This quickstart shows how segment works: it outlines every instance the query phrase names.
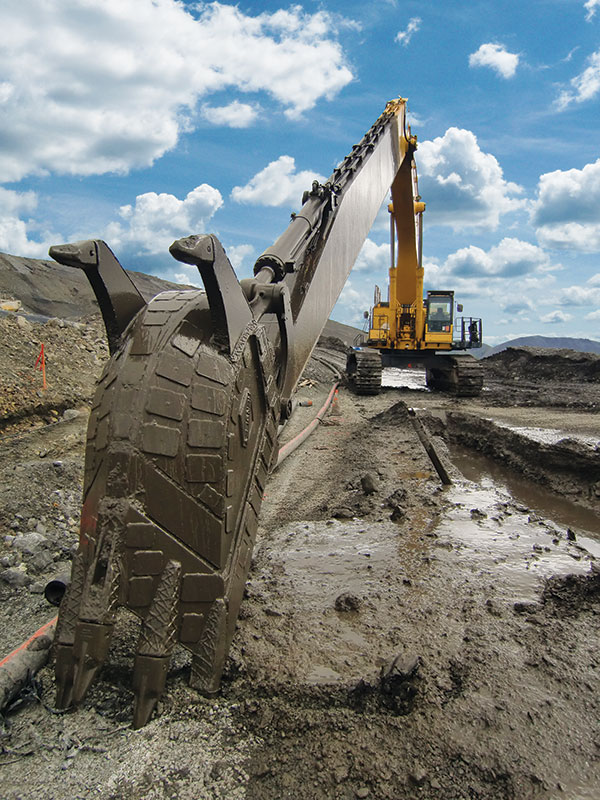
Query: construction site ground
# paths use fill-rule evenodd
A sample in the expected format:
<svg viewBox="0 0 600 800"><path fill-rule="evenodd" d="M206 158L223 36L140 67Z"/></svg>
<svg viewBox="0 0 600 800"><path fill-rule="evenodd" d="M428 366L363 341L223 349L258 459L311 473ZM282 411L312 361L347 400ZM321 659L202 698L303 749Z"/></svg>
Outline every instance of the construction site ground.
<svg viewBox="0 0 600 800"><path fill-rule="evenodd" d="M427 800L556 798L591 800L600 796L600 654L598 649L600 534L600 389L593 355L565 381L565 354L519 353L495 356L486 366L486 388L480 398L459 399L426 392L420 372L386 378L393 385L374 397L356 397L342 386L333 407L315 433L273 474L267 486L252 568L220 695L208 701L188 687L189 659L183 649L175 654L165 693L150 724L133 732L131 672L139 625L123 613L107 665L79 710L55 711L52 666L45 667L5 714L0 735L0 795L4 798L102 798L106 800L296 799L423 798ZM0 452L0 632L5 655L55 614L41 593L48 579L68 570L77 539L87 408L106 350L99 320L35 322L9 314L0 317L0 386L2 393ZM296 396L314 405L298 407L281 440L290 439L313 417L330 389L333 373L321 362L313 359ZM409 408L453 480L444 487L423 445ZM317 351L319 358L342 365L340 343L329 337ZM47 354L47 390L34 364L43 341Z"/></svg>

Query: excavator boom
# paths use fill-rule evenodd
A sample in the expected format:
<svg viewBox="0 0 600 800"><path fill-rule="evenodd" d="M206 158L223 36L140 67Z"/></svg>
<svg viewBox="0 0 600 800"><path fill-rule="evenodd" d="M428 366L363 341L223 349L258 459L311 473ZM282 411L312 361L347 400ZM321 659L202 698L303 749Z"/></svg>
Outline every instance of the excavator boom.
<svg viewBox="0 0 600 800"><path fill-rule="evenodd" d="M79 548L73 562L71 583L61 604L55 642L58 707L81 702L107 657L119 607L127 608L142 620L133 673L134 728L146 724L163 690L173 649L178 642L192 653L190 684L209 695L217 691L242 599L267 478L276 458L278 424L289 415L292 393L382 203L401 170L409 167L416 144L406 126L406 101L394 100L323 186L315 182L285 232L256 261L254 278L239 282L220 242L213 235L191 235L174 243L169 250L176 259L198 267L205 291L163 292L146 305L105 242L91 241L53 247L49 253L59 262L84 269L95 292L106 326L112 355L99 381L89 421Z"/></svg>

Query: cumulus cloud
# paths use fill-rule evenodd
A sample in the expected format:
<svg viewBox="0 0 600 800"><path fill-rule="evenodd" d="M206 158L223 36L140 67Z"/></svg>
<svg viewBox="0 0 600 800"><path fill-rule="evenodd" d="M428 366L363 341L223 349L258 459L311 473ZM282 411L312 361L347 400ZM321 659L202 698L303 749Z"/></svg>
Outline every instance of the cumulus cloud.
<svg viewBox="0 0 600 800"><path fill-rule="evenodd" d="M332 97L353 78L335 33L344 21L324 11L306 13L299 4L284 10L250 16L236 6L216 2L184 5L176 0L105 0L97 4L86 0L32 0L26 3L6 3L3 15L3 45L0 55L0 99L3 147L0 156L0 180L15 181L30 173L54 172L87 175L147 166L176 144L181 133L193 127L198 101L217 91L269 94L291 119L312 108L319 99Z"/></svg>
<svg viewBox="0 0 600 800"><path fill-rule="evenodd" d="M254 105L242 103L236 100L224 106L215 107L207 105L202 105L202 116L212 124L234 128L247 128L255 121L260 110Z"/></svg>
<svg viewBox="0 0 600 800"><path fill-rule="evenodd" d="M119 212L122 221L113 222L107 228L105 234L107 240L114 246L135 249L138 254L149 255L165 251L175 238L205 232L206 223L223 204L222 196L218 190L205 183L190 191L182 201L171 194L150 192L136 196L135 204L122 206Z"/></svg>
<svg viewBox="0 0 600 800"><path fill-rule="evenodd" d="M475 245L460 249L448 257L445 263L446 268L453 274L462 277L479 276L506 277L510 278L520 276L534 272L547 271L552 266L548 255L538 246L513 238L505 238L486 252Z"/></svg>
<svg viewBox="0 0 600 800"><path fill-rule="evenodd" d="M38 258L46 257L49 246L62 239L61 235L41 229L28 215L36 209L38 202L37 195L33 192L18 192L0 187L0 251L17 255ZM36 238L30 238L33 233Z"/></svg>
<svg viewBox="0 0 600 800"><path fill-rule="evenodd" d="M390 247L389 243L378 245L369 238L367 238L364 243L353 267L353 271L376 272L383 272L390 267Z"/></svg>
<svg viewBox="0 0 600 800"><path fill-rule="evenodd" d="M584 252L600 252L600 158L596 162L588 164L581 169L559 170L541 175L539 180L537 197L531 209L530 221L535 226L538 240L543 246L559 249L573 249Z"/></svg>
<svg viewBox="0 0 600 800"><path fill-rule="evenodd" d="M590 55L587 60L588 66L578 75L571 79L570 84L570 88L562 91L556 102L556 107L560 110L564 110L573 103L581 103L595 98L600 91L600 49Z"/></svg>
<svg viewBox="0 0 600 800"><path fill-rule="evenodd" d="M504 45L492 43L485 43L480 46L478 50L469 56L469 67L488 67L494 70L502 77L506 79L514 77L519 61L519 55L507 51Z"/></svg>
<svg viewBox="0 0 600 800"><path fill-rule="evenodd" d="M572 315L571 315L560 310L556 310L540 317L540 321L545 324L558 324L567 322L572 319Z"/></svg>
<svg viewBox="0 0 600 800"><path fill-rule="evenodd" d="M600 288L577 285L561 288L559 299L559 303L564 306L580 306L600 304Z"/></svg>
<svg viewBox="0 0 600 800"><path fill-rule="evenodd" d="M585 317L585 319L594 321L599 320L600 322L600 309L596 309L598 310L588 313Z"/></svg>
<svg viewBox="0 0 600 800"><path fill-rule="evenodd" d="M502 169L494 156L481 150L476 137L471 131L451 127L443 136L420 144L416 157L418 162L420 191L427 204L427 223L450 225L457 229L463 229L469 227L496 228L502 214L521 208L525 202L515 197L523 191L521 187L504 179Z"/></svg>
<svg viewBox="0 0 600 800"><path fill-rule="evenodd" d="M240 245L227 247L227 255L232 265L236 270L241 268L246 262L248 258L254 254L254 249L252 245L246 244L242 244Z"/></svg>
<svg viewBox="0 0 600 800"><path fill-rule="evenodd" d="M397 33L395 41L402 45L407 46L412 38L413 34L419 31L421 23L421 18L417 17L414 17L410 19L406 29Z"/></svg>
<svg viewBox="0 0 600 800"><path fill-rule="evenodd" d="M586 20L589 21L595 16L596 8L600 6L600 0L586 0L584 7L587 12L586 16Z"/></svg>
<svg viewBox="0 0 600 800"><path fill-rule="evenodd" d="M326 181L324 177L309 171L296 172L295 159L287 155L282 155L277 160L270 163L262 170L252 177L246 185L234 187L230 195L235 202L269 206L283 206L300 207L303 192L311 187L314 180L321 182Z"/></svg>

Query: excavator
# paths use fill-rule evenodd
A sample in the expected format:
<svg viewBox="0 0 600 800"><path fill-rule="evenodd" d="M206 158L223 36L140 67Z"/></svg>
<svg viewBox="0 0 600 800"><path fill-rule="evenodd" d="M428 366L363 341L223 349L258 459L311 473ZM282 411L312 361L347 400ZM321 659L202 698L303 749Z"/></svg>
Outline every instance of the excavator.
<svg viewBox="0 0 600 800"><path fill-rule="evenodd" d="M190 235L171 244L173 258L197 267L205 290L168 291L146 302L105 241L91 240L53 246L49 254L60 263L84 270L95 293L104 320L111 356L101 375L93 401L88 427L79 545L73 561L70 583L60 604L54 644L58 708L81 703L106 660L119 609L127 609L141 620L133 669L133 728L146 725L163 691L174 646L181 645L191 653L190 684L208 696L217 692L242 600L267 479L277 459L278 426L290 416L294 389L391 186L397 221L403 208L410 210L410 225L399 225L399 239L414 221L413 155L417 144L406 121L406 100L390 100L382 114L324 184L315 181L285 231L256 261L253 278L239 281L220 241L213 235Z"/></svg>
<svg viewBox="0 0 600 800"><path fill-rule="evenodd" d="M483 387L483 370L475 358L463 351L482 346L482 323L480 318L454 316L454 291L429 291L423 299L423 214L426 207L419 194L416 166L413 160L411 167L412 193L407 190L408 175L398 174L391 187L392 201L389 205L391 265L389 271L388 301L382 302L380 288L376 285L373 308L364 317L370 321L367 340L351 350L347 357L346 373L350 386L357 394L370 395L380 393L383 367L425 367L427 386L432 390L446 391L459 396L477 396ZM462 312L463 306L457 303L456 310Z"/></svg>

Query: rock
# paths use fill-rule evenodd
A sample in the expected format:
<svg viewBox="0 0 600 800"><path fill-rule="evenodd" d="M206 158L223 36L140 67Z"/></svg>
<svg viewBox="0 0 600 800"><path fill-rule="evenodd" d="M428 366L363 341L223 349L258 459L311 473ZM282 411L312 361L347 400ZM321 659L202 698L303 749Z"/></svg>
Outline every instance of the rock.
<svg viewBox="0 0 600 800"><path fill-rule="evenodd" d="M355 516L353 510L347 507L341 507L332 512L332 517L339 519L351 519Z"/></svg>
<svg viewBox="0 0 600 800"><path fill-rule="evenodd" d="M372 474L367 473L361 477L360 481L363 492L367 495L371 495L377 491L375 480Z"/></svg>
<svg viewBox="0 0 600 800"><path fill-rule="evenodd" d="M487 518L487 514L479 509L478 508L474 508L470 510L470 515L473 520L481 520Z"/></svg>
<svg viewBox="0 0 600 800"><path fill-rule="evenodd" d="M336 611L341 612L358 611L362 604L362 599L353 594L349 593L342 593L336 598L334 606Z"/></svg>
<svg viewBox="0 0 600 800"><path fill-rule="evenodd" d="M45 585L42 581L33 582L29 588L30 593L35 594L44 594Z"/></svg>
<svg viewBox="0 0 600 800"><path fill-rule="evenodd" d="M0 579L13 588L19 588L27 586L32 582L32 578L27 573L20 569L13 567L0 572Z"/></svg>
<svg viewBox="0 0 600 800"><path fill-rule="evenodd" d="M412 652L407 654L400 654L391 659L382 667L381 674L381 681L384 682L390 679L394 679L407 680L414 676L417 672L420 664L420 657Z"/></svg>
<svg viewBox="0 0 600 800"><path fill-rule="evenodd" d="M35 531L43 536L47 533L47 529L45 525L40 521L39 520L35 528Z"/></svg>
<svg viewBox="0 0 600 800"><path fill-rule="evenodd" d="M513 605L514 612L520 614L534 614L541 609L538 603L532 602L517 601Z"/></svg>
<svg viewBox="0 0 600 800"><path fill-rule="evenodd" d="M52 555L48 550L41 550L35 554L28 563L29 563L32 569L37 572L43 572L48 566L54 562Z"/></svg>
<svg viewBox="0 0 600 800"><path fill-rule="evenodd" d="M355 790L355 795L357 798L361 798L363 800L369 796L370 792L368 788L366 787L359 787L359 788Z"/></svg>
<svg viewBox="0 0 600 800"><path fill-rule="evenodd" d="M24 553L32 555L40 551L47 544L47 540L40 532L32 532L27 534L16 536L12 546Z"/></svg>
<svg viewBox="0 0 600 800"><path fill-rule="evenodd" d="M73 408L69 408L64 411L61 418L64 421L69 421L79 417L80 413L79 411Z"/></svg>
<svg viewBox="0 0 600 800"><path fill-rule="evenodd" d="M576 541L577 539L576 534L571 528L567 528L567 539L570 541Z"/></svg>
<svg viewBox="0 0 600 800"><path fill-rule="evenodd" d="M419 765L415 765L412 771L409 776L409 780L416 786L422 786L425 782L427 778L427 774L425 770Z"/></svg>

